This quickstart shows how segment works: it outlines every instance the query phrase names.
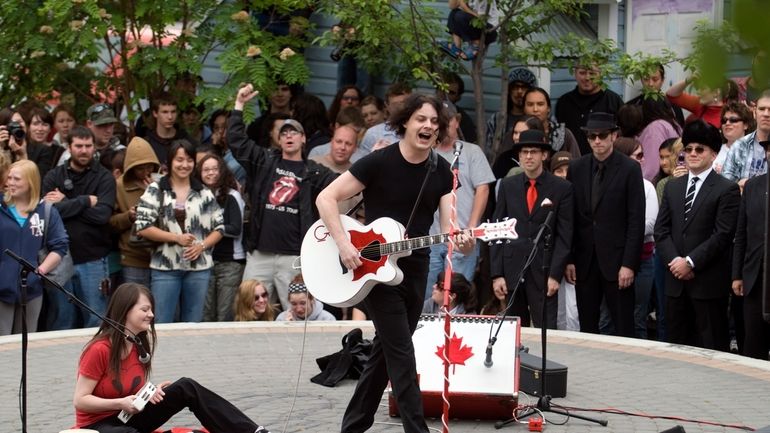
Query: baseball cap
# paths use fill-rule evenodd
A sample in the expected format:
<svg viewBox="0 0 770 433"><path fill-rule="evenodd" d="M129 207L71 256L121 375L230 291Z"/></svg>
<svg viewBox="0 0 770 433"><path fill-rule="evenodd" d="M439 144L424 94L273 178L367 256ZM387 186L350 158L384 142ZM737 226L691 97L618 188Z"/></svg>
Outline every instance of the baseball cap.
<svg viewBox="0 0 770 433"><path fill-rule="evenodd" d="M119 121L115 116L113 109L108 104L102 103L98 103L91 106L87 109L87 119L97 126L115 123Z"/></svg>
<svg viewBox="0 0 770 433"><path fill-rule="evenodd" d="M299 132L304 135L305 133L304 129L301 124L297 121L293 119L285 119L282 124L279 131L282 131L287 128L291 128Z"/></svg>

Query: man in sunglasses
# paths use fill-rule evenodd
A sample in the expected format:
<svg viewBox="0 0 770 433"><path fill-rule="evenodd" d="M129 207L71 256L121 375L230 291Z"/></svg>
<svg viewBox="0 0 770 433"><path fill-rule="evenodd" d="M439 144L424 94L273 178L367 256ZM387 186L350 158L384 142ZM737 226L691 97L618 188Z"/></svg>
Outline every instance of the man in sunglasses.
<svg viewBox="0 0 770 433"><path fill-rule="evenodd" d="M577 302L581 332L598 333L602 299L606 300L615 335L634 337L634 278L640 263L644 233L645 211L645 199L640 164L613 149L613 143L618 135L618 128L611 113L595 112L590 114L583 130L592 152L570 163L567 177L574 185L574 220L573 257L565 272L565 279L576 286Z"/></svg>
<svg viewBox="0 0 770 433"><path fill-rule="evenodd" d="M296 274L293 264L299 254L303 236L318 217L314 202L316 197L337 175L313 160L303 161L302 152L306 139L303 126L296 120L286 118L280 128L279 139L280 149L266 149L256 144L248 135L243 119L243 108L259 93L249 84L240 88L237 94L234 109L228 120L227 143L236 159L247 172L247 180L244 186L250 198L251 214L248 236L244 238L247 255L243 279L255 279L263 282L273 302L279 301L284 311L289 310L291 306L288 299L289 285Z"/></svg>
<svg viewBox="0 0 770 433"><path fill-rule="evenodd" d="M727 316L728 298L731 286L731 267L730 254L736 228L740 197L738 185L713 171L712 165L721 146L719 130L700 119L686 125L682 138L689 174L671 180L665 187L655 229L656 247L663 263L669 268L665 276L666 307L665 312L669 342L725 351L729 351L729 334Z"/></svg>

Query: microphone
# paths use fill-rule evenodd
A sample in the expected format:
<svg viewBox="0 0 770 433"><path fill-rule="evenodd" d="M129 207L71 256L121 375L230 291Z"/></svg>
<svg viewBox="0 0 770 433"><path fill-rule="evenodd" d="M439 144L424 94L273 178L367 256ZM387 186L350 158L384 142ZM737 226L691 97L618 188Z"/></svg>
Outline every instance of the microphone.
<svg viewBox="0 0 770 433"><path fill-rule="evenodd" d="M542 224L550 229L551 229L552 220L554 219L553 202L549 198L545 198L541 203L541 208L550 210L546 217L545 222Z"/></svg>
<svg viewBox="0 0 770 433"><path fill-rule="evenodd" d="M488 368L492 367L493 363L492 356L493 351L494 337L489 340L486 350L486 357L484 363L484 367Z"/></svg>
<svg viewBox="0 0 770 433"><path fill-rule="evenodd" d="M139 354L139 360L142 364L146 364L150 361L151 357L145 348L141 340L138 335L134 335L125 337L135 345Z"/></svg>
<svg viewBox="0 0 770 433"><path fill-rule="evenodd" d="M454 146L454 154L455 156L459 156L461 153L463 149L463 144L462 142L458 140L459 141L455 141Z"/></svg>

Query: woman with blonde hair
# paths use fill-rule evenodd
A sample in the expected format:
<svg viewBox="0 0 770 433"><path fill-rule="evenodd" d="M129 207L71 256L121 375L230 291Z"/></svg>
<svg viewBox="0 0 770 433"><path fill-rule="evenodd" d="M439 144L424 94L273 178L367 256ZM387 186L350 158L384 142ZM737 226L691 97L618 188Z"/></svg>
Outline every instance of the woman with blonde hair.
<svg viewBox="0 0 770 433"><path fill-rule="evenodd" d="M240 284L236 298L233 306L234 318L235 321L271 321L275 320L276 314L276 310L274 306L269 303L269 294L264 286L260 281L252 279L246 279Z"/></svg>
<svg viewBox="0 0 770 433"><path fill-rule="evenodd" d="M37 270L44 275L56 267L66 253L68 245L68 238L61 217L53 206L40 202L40 176L36 164L28 160L21 160L12 164L8 170L5 180L6 189L0 196L0 252L8 248L37 267ZM20 263L3 253L0 257L0 275L4 276L0 282L0 335L21 332L21 305L19 281ZM27 328L32 332L36 331L38 319L42 305L43 283L37 274L30 273L27 278L26 319ZM38 253L44 247L49 253L39 262ZM46 205L50 208L47 222L45 209Z"/></svg>

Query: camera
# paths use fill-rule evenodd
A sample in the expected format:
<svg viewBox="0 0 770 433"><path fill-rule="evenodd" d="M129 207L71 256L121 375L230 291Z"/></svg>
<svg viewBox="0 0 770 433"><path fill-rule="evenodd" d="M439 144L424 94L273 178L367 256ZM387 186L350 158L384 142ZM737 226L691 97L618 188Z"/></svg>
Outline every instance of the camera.
<svg viewBox="0 0 770 433"><path fill-rule="evenodd" d="M22 142L25 138L26 134L20 123L12 121L7 124L7 130L10 136L13 136L17 142Z"/></svg>

